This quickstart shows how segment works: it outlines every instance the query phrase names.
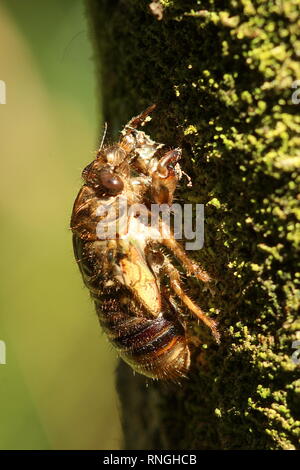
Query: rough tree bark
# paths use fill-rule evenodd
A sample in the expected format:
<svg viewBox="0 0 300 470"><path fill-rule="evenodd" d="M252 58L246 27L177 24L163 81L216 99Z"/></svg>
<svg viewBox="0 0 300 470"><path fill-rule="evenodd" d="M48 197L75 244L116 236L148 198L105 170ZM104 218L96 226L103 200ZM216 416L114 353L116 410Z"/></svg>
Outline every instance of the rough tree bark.
<svg viewBox="0 0 300 470"><path fill-rule="evenodd" d="M300 78L299 1L232 0L227 2L210 0L163 0L154 2L137 0L88 0L88 11L100 80L104 116L109 125L111 140L129 118L155 102L159 105L148 128L156 140L184 148L184 169L193 177L193 189L178 188L181 202L205 203L205 242L203 250L193 254L214 278L210 291L195 281L189 281L189 290L203 308L218 320L223 341L218 348L203 328L195 323L195 331L202 343L194 353L190 377L180 385L152 382L136 375L124 364L119 365L117 382L123 413L124 447L130 449L300 449L300 391L299 368L292 360L292 342L299 339L299 276L296 272L299 243L299 175L300 107L292 103L292 82Z"/></svg>

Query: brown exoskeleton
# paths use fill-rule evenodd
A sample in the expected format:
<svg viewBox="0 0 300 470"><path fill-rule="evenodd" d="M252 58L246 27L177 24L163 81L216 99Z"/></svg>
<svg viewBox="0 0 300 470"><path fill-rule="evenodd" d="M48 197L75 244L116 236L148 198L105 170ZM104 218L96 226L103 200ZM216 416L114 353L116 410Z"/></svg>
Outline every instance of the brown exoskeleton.
<svg viewBox="0 0 300 470"><path fill-rule="evenodd" d="M152 203L171 205L176 185L182 174L180 166L181 148L163 151L163 145L155 142L137 127L144 124L156 105L152 105L138 116L133 118L123 129L119 142L111 146L100 148L94 161L85 168L82 174L84 183L75 201L71 221L75 256L85 284L90 290L101 325L122 358L136 371L149 377L161 379L174 379L186 375L190 365L190 351L184 323L179 314L190 311L210 328L215 339L219 343L219 335L216 325L182 289L179 273L161 247L166 247L180 262L188 273L204 282L209 281L209 276L195 261L191 260L170 231L167 238L161 218L157 227L150 227L140 215L149 216ZM139 212L127 210L137 205ZM180 305L176 304L175 297L180 300ZM126 202L126 212L122 209Z"/></svg>

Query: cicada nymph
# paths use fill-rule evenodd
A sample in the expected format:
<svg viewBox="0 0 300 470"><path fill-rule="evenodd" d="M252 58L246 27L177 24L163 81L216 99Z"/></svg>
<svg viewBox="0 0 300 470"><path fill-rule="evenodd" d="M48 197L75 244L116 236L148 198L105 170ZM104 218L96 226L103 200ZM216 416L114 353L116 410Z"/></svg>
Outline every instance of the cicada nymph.
<svg viewBox="0 0 300 470"><path fill-rule="evenodd" d="M176 257L188 274L206 282L210 279L207 273L187 255L170 230L166 230L160 217L156 227L149 223L153 204L171 206L176 186L183 173L180 167L181 149L177 148L164 150L164 145L153 141L145 132L136 129L146 123L149 114L156 106L152 105L125 126L118 143L111 146L100 148L94 161L84 169L82 175L84 183L74 203L71 224L75 256L85 284L88 288L93 299L100 322L110 341L117 350L122 359L136 371L149 377L159 379L177 379L186 375L190 365L190 353L189 340L182 314L191 312L209 327L217 342L220 338L215 324L183 290L179 272L172 263L167 251Z"/></svg>

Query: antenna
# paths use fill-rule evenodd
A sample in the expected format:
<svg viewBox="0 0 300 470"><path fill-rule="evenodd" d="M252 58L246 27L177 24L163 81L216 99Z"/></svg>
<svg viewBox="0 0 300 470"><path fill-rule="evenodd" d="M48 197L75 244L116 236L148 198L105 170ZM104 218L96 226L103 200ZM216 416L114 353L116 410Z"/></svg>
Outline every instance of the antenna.
<svg viewBox="0 0 300 470"><path fill-rule="evenodd" d="M101 142L100 146L99 151L101 150L106 136L107 130L107 122L105 122L104 125L104 129Z"/></svg>

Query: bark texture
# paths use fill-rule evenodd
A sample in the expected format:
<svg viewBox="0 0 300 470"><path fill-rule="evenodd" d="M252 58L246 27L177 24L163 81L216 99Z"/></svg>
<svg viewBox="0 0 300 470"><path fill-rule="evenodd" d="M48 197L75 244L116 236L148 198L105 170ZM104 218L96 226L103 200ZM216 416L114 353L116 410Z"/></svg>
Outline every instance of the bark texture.
<svg viewBox="0 0 300 470"><path fill-rule="evenodd" d="M210 290L192 280L187 282L189 292L210 315L218 320L222 338L220 347L215 345L206 329L195 323L195 332L202 344L194 351L190 377L180 385L152 382L136 375L124 364L119 365L117 383L122 408L125 449L300 449L300 391L299 368L291 359L293 341L300 339L299 302L299 273L297 269L297 257L299 253L299 158L300 128L299 105L292 103L293 82L300 77L299 0L281 1L205 1L163 0L154 2L137 0L88 0L88 14L95 51L104 116L109 126L109 139L114 138L127 120L154 102L159 105L147 129L157 141L184 148L183 167L193 180L193 188L180 187L178 192L181 202L205 203L205 243L203 249L192 254L214 278Z"/></svg>

